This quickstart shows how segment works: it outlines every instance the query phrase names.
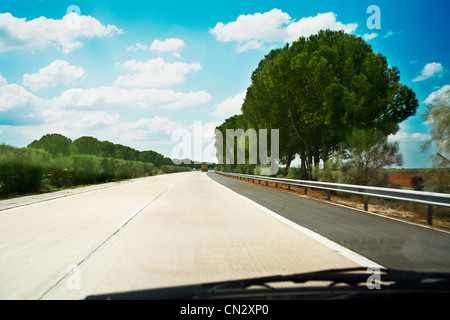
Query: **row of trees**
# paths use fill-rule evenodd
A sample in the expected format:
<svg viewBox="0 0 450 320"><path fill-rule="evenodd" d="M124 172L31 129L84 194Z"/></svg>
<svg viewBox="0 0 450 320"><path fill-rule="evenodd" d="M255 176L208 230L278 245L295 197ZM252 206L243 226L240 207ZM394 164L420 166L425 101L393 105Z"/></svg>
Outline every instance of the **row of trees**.
<svg viewBox="0 0 450 320"><path fill-rule="evenodd" d="M398 131L400 122L415 114L418 104L415 92L400 82L400 73L397 68L388 66L387 59L383 55L374 53L371 48L362 38L339 31L326 30L307 38L302 37L290 45L270 51L252 73L251 80L242 108L242 114L230 118L217 128L224 136L227 129L279 129L279 146L280 162L285 165L286 175L293 159L298 155L301 160L299 178L306 179L320 178L334 180L333 176L345 166L352 168L353 183L378 184L378 178L373 179L375 169L394 164L401 165L402 161L397 144L388 142L386 137ZM228 169L251 171L255 166L248 165L230 165ZM323 163L323 172L318 172L319 163Z"/></svg>
<svg viewBox="0 0 450 320"><path fill-rule="evenodd" d="M92 155L105 158L122 159L132 161L140 161L146 163L153 163L158 169L163 165L174 165L171 159L166 157L154 151L139 151L133 148L119 144L115 144L108 141L102 141L90 136L83 136L73 141L70 139L60 134L46 134L38 140L35 140L27 146L30 148L41 149L48 151L53 157L76 155Z"/></svg>
<svg viewBox="0 0 450 320"><path fill-rule="evenodd" d="M106 182L154 175L160 173L170 173L184 171L190 171L191 167L174 165L172 160L154 151L145 151L141 152L131 148L106 141L100 141L92 137L82 137L72 142L69 138L59 134L44 135L41 139L33 141L27 148L17 148L6 145L0 145L0 196L31 193L58 188Z"/></svg>

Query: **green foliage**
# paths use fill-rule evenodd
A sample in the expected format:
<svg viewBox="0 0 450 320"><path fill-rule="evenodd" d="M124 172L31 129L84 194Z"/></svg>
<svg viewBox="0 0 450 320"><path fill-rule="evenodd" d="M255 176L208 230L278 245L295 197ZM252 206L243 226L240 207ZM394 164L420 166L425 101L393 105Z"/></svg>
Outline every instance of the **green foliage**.
<svg viewBox="0 0 450 320"><path fill-rule="evenodd" d="M60 134L47 134L42 137L38 140L34 140L33 142L28 145L29 148L42 149L50 153L53 157L62 156L69 156L71 152L71 147L72 143L71 139L68 138Z"/></svg>
<svg viewBox="0 0 450 320"><path fill-rule="evenodd" d="M422 117L431 124L431 138L422 146L422 150L428 148L431 144L435 144L438 158L434 159L436 167L450 167L450 161L449 159L450 155L450 87L447 88L444 93L441 94L441 98L432 100L429 104L426 113Z"/></svg>
<svg viewBox="0 0 450 320"><path fill-rule="evenodd" d="M352 134L348 135L345 143L341 144L339 149L329 159L323 169L315 168L313 175L315 179L326 182L377 186L384 187L388 186L389 180L388 173L382 170L385 167L402 164L402 157L399 151L398 143L388 142L386 137L382 132L375 130L354 129Z"/></svg>
<svg viewBox="0 0 450 320"><path fill-rule="evenodd" d="M162 165L160 169L161 173L169 173L182 172L191 171L191 168L189 167L182 166L166 165Z"/></svg>
<svg viewBox="0 0 450 320"><path fill-rule="evenodd" d="M320 169L317 167L314 169L313 174L314 178L320 181L335 183L354 184L358 184L356 178L356 169L355 165L353 161L345 160L341 154L337 154L328 159L327 165L324 169Z"/></svg>
<svg viewBox="0 0 450 320"><path fill-rule="evenodd" d="M45 163L46 160L50 159L50 155L46 152L42 150L38 150L23 148L16 148L4 145L0 145L0 195L5 195L24 194L38 191L40 189L44 173L44 166L40 163Z"/></svg>
<svg viewBox="0 0 450 320"><path fill-rule="evenodd" d="M79 185L92 184L100 181L101 174L102 174L100 158L94 156L84 155L73 155L69 158L72 162L72 185Z"/></svg>
<svg viewBox="0 0 450 320"><path fill-rule="evenodd" d="M0 145L0 195L3 196L23 194L58 188L120 180L155 175L161 166L163 173L187 171L192 169L188 167L174 166L172 160L154 151L147 151L141 152L132 148L105 141L100 141L93 137L81 137L73 142L69 139L59 134L50 134L34 141L26 148L17 148L6 145Z"/></svg>
<svg viewBox="0 0 450 320"><path fill-rule="evenodd" d="M73 185L72 178L72 160L68 157L59 157L51 160L47 167L46 171L46 175L47 183L51 186L53 186L57 188L68 187Z"/></svg>
<svg viewBox="0 0 450 320"><path fill-rule="evenodd" d="M355 167L354 180L356 184L380 186L387 184L387 174L383 174L380 169L394 165L400 166L404 163L402 156L399 152L399 146L397 142L389 142L383 132L371 129L354 129L352 133L347 136L345 151L348 158L352 159Z"/></svg>
<svg viewBox="0 0 450 320"><path fill-rule="evenodd" d="M305 178L301 169L301 168L294 167L290 167L288 170L288 174L287 174L286 178L291 179L304 180Z"/></svg>
<svg viewBox="0 0 450 320"><path fill-rule="evenodd" d="M433 192L446 193L450 193L450 172L446 172L436 175L434 175L426 179L424 183L424 187L425 191Z"/></svg>
<svg viewBox="0 0 450 320"><path fill-rule="evenodd" d="M297 153L301 159L302 174L311 180L313 168L318 165L320 160L327 164L329 157L354 129L373 129L386 136L399 130L398 124L416 113L418 102L412 90L401 83L398 68L388 66L386 57L373 52L371 46L359 37L339 31L326 30L307 38L303 37L281 49L272 50L260 63L252 74L250 86L247 91L239 123L234 123L233 118L228 119L219 128L244 128L235 125L246 123L248 128L280 129L280 157L288 172L290 162Z"/></svg>
<svg viewBox="0 0 450 320"><path fill-rule="evenodd" d="M424 178L421 176L414 176L411 180L410 182L414 190L421 191L423 190L424 186Z"/></svg>

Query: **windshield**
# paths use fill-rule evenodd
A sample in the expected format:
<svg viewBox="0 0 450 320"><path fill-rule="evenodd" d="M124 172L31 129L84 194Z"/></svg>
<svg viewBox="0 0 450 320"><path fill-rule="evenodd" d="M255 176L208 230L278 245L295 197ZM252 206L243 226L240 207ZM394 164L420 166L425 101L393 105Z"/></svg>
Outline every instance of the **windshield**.
<svg viewBox="0 0 450 320"><path fill-rule="evenodd" d="M178 287L184 298L222 297L231 292L236 299L253 289L258 299L280 291L286 299L300 291L314 299L325 288L327 298L340 294L336 286L361 286L367 294L389 291L383 286L405 279L404 274L442 280L450 269L450 149L448 139L450 103L450 44L447 40L449 3L442 1L286 1L195 1L76 1L72 4L52 1L2 1L0 5L0 239L0 299L38 300L81 299L102 295ZM449 286L441 282L423 288L415 284L401 288L403 294L418 292L425 297ZM184 315L210 311L185 308ZM205 292L191 285L212 284ZM342 275L342 269L357 271L358 275ZM151 298L177 296L152 292ZM230 282L264 277L256 282Z"/></svg>

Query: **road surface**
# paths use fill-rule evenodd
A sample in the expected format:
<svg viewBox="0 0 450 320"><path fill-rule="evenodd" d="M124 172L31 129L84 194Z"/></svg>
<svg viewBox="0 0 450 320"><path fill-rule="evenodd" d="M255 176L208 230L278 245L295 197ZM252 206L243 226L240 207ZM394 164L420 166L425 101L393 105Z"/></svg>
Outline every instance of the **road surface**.
<svg viewBox="0 0 450 320"><path fill-rule="evenodd" d="M41 202L31 201L20 207L20 198L15 208L0 210L0 299L84 299L87 295L261 276L357 266L371 262L301 228L273 214L266 209L236 194L211 179L206 173L190 172L149 177L116 184L59 197L50 197Z"/></svg>
<svg viewBox="0 0 450 320"><path fill-rule="evenodd" d="M296 223L375 262L384 267L404 270L450 272L450 233L415 224L392 219L362 211L341 206L325 201L315 200L284 192L270 190L247 184L237 180L224 177L214 173L208 173L210 177L221 184Z"/></svg>

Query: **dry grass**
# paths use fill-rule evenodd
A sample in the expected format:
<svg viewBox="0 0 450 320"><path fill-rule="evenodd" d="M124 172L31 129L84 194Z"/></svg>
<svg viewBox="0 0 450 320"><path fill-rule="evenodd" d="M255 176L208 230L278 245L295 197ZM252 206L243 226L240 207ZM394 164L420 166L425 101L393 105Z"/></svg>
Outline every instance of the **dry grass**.
<svg viewBox="0 0 450 320"><path fill-rule="evenodd" d="M368 212L374 213L393 218L418 224L425 225L429 227L446 231L450 231L450 209L444 208L433 207L433 221L431 226L427 224L427 206L421 204L402 201L387 200L374 198L369 198ZM291 186L289 190L287 185L278 184L278 186L271 182L266 186L263 180L261 183L244 180L239 181L262 188L286 192L300 196L339 204L359 209L364 211L364 206L362 196L352 195L340 195L332 192L331 200L327 200L327 192L323 190L308 188L306 196L304 193L304 187ZM228 177L230 180L235 178Z"/></svg>

